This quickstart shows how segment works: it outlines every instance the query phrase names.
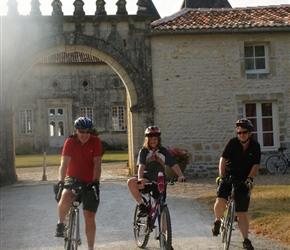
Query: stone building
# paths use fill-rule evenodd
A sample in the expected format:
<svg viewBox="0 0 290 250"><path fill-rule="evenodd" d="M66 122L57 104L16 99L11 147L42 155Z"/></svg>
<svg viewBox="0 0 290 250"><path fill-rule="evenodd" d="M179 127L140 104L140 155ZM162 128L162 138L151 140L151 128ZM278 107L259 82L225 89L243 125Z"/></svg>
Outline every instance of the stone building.
<svg viewBox="0 0 290 250"><path fill-rule="evenodd" d="M226 141L235 135L234 125L236 120L245 116L252 120L255 126L254 136L262 146L262 167L266 156L276 151L280 145L289 147L289 116L290 92L289 83L290 51L289 47L290 33L290 5L236 9L226 8L202 9L184 8L172 15L161 19L152 1L137 1L138 10L136 15L128 15L123 1L118 1L118 9L115 16L107 16L104 6L104 1L96 1L96 16L85 16L80 5L76 5L74 16L62 16L60 1L53 1L53 16L42 17L35 5L31 16L23 17L17 16L14 4L10 6L10 14L3 19L3 59L4 64L1 86L1 136L0 149L1 184L15 182L14 155L14 148L26 140L41 146L59 146L72 129L73 119L82 114L91 114L102 138L117 143L123 143L124 137L128 145L130 170L134 175L136 155L142 144L145 126L157 124L162 130L163 145L188 150L192 156L186 171L187 176L203 176L216 175L219 157ZM80 64L64 61L60 64L50 63L53 58L69 57L73 55L90 58L90 62ZM115 120L112 115L116 107L122 109L125 117L120 124L119 115ZM29 117L29 110L33 110L30 124L25 117ZM19 134L22 129L28 133L24 135ZM114 124L122 130L115 131ZM49 138L58 134L57 138ZM23 40L24 35L28 38Z"/></svg>
<svg viewBox="0 0 290 250"><path fill-rule="evenodd" d="M100 134L100 137L110 145L120 148L127 147L126 106L126 92L121 80L115 72L106 64L97 58L89 55L77 52L71 53L61 53L51 55L40 60L29 72L19 85L16 92L14 101L16 114L15 119L16 128L15 137L15 148L32 145L35 150L43 151L44 147L48 153L62 147L65 140L72 133L73 129L72 122L76 117L83 116L89 117L93 122L95 127Z"/></svg>
<svg viewBox="0 0 290 250"><path fill-rule="evenodd" d="M248 117L253 123L256 128L252 136L260 142L263 155L260 169L264 168L265 157L277 150L280 145L290 148L289 125L290 84L290 5L285 6L232 9L183 9L171 16L154 21L151 25L152 34L153 90L155 110L155 124L170 130L166 134L164 140L172 145L188 149L192 154L191 166L187 170L189 175L200 175L204 173L216 172L220 155L223 148L228 139L235 136L234 124L240 117Z"/></svg>

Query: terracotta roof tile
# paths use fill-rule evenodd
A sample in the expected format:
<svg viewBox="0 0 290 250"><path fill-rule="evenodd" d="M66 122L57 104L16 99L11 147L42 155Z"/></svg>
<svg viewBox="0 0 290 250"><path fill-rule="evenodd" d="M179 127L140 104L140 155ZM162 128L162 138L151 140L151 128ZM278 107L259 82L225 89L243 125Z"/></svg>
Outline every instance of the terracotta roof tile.
<svg viewBox="0 0 290 250"><path fill-rule="evenodd" d="M290 5L278 5L280 6L257 7L237 8L233 9L229 8L223 9L193 9L185 8L172 15L155 21L151 23L151 27L154 31L171 30L187 30L210 29L245 29L265 27L290 27Z"/></svg>
<svg viewBox="0 0 290 250"><path fill-rule="evenodd" d="M100 59L91 55L79 52L75 52L71 53L62 52L56 54L50 55L39 61L42 63L97 63L102 62Z"/></svg>

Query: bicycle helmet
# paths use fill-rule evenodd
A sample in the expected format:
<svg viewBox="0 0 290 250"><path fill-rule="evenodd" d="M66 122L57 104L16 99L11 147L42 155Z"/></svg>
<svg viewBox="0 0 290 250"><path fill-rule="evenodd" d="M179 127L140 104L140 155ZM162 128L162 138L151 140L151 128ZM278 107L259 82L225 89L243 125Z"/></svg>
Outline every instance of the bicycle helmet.
<svg viewBox="0 0 290 250"><path fill-rule="evenodd" d="M92 130L93 128L93 124L91 120L92 119L90 119L86 117L79 117L79 118L75 120L74 124L75 128L80 129L85 129Z"/></svg>
<svg viewBox="0 0 290 250"><path fill-rule="evenodd" d="M248 129L249 131L253 131L254 128L252 122L249 120L245 118L243 118L239 119L236 123L236 127L237 127L241 126L240 127Z"/></svg>
<svg viewBox="0 0 290 250"><path fill-rule="evenodd" d="M145 132L145 136L149 137L150 136L160 136L161 134L161 130L157 128L159 127L156 126L148 126L150 127L146 128Z"/></svg>

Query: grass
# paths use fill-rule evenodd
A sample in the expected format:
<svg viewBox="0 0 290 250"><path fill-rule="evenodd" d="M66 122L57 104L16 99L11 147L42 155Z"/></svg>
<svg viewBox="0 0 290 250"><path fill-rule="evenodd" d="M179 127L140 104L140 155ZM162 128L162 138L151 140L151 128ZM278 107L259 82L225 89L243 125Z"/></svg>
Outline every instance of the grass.
<svg viewBox="0 0 290 250"><path fill-rule="evenodd" d="M44 155L19 155L21 156L16 156L15 161L16 168L34 167L38 167L43 166L44 160ZM119 162L128 161L128 155L127 151L107 151L103 156L102 162L106 163L107 162ZM60 161L61 155L46 155L46 166L58 166L60 165Z"/></svg>
<svg viewBox="0 0 290 250"><path fill-rule="evenodd" d="M250 229L257 234L280 241L287 245L290 245L290 204L290 185L275 185L269 186L255 186L252 193L250 206L249 210L250 222ZM199 201L207 205L212 209L216 198L214 194L208 194L198 198Z"/></svg>

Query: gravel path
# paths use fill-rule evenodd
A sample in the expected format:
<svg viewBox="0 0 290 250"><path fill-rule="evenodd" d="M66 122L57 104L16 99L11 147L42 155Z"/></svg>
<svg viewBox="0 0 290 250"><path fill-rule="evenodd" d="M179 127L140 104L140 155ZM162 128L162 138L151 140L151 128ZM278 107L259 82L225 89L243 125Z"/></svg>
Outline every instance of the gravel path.
<svg viewBox="0 0 290 250"><path fill-rule="evenodd" d="M52 250L61 248L62 240L56 239L52 236L56 220L56 204L53 200L51 184L57 182L58 167L46 167L45 176L47 180L43 182L43 168L25 168L17 169L19 181L11 187L1 188L1 238L0 249L14 250L19 249L27 250L38 249ZM200 178L189 180L184 184L178 184L169 187L167 201L169 205L173 230L173 245L175 250L218 250L223 248L219 237L212 237L210 229L214 217L213 211L195 199L199 196L211 192L215 192L214 178ZM127 189L126 182L128 178L128 171L125 163L116 163L112 164L104 163L103 168L101 190L101 204L97 216L97 249L138 249L134 242L132 226L132 218L135 204ZM255 246L255 250L290 250L290 246L286 246L279 243L251 233L250 238ZM256 176L255 185L280 184L290 184L289 173L282 176ZM231 250L241 249L241 237L238 229L233 234ZM147 249L158 249L158 243L151 235ZM85 238L83 234L84 245L79 249L86 249Z"/></svg>

